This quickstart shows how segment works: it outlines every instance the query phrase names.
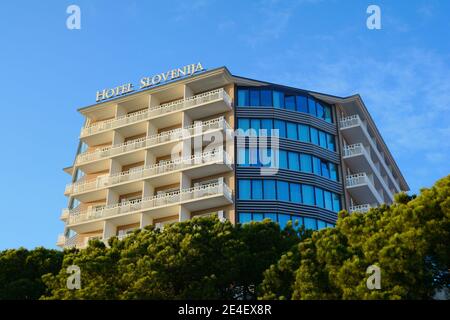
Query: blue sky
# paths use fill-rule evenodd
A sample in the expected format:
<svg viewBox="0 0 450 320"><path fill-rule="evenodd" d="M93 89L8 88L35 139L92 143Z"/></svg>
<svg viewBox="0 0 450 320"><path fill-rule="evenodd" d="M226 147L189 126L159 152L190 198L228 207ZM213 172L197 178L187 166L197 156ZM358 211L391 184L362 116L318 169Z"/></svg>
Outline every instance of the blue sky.
<svg viewBox="0 0 450 320"><path fill-rule="evenodd" d="M3 2L0 8L0 78L2 123L0 127L3 145L0 166L3 170L0 191L2 195L0 249L38 246L55 247L57 234L62 232L63 224L58 218L63 207L68 205L62 191L71 178L60 169L73 163L82 119L75 109L94 103L96 90L136 81L142 77L199 61L208 69L226 65L233 74L343 96L360 93L414 193L450 173L450 40L449 1L365 1L361 0L233 1L196 0L192 1L85 1L17 1ZM379 5L382 13L382 30L366 29L366 8L371 4ZM76 3L81 9L81 30L67 30L66 25L66 7Z"/></svg>

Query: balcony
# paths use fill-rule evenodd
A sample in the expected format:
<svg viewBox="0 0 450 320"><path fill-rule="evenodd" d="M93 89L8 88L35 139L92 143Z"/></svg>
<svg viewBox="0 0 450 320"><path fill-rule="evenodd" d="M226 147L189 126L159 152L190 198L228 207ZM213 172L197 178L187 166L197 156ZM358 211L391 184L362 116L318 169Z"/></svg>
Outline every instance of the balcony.
<svg viewBox="0 0 450 320"><path fill-rule="evenodd" d="M102 190L106 188L144 180L151 181L164 175L164 180L154 181L152 185L176 183L180 177L176 174L180 171L188 171L191 178L198 178L204 176L223 173L232 170L232 161L228 154L222 150L215 150L196 155L186 158L181 158L154 165L145 166L110 175L101 175L94 179L82 181L77 183L67 185L65 192L66 195L74 195L93 191ZM89 201L97 197L102 197L106 194L91 194L79 199L83 201ZM123 192L132 192L132 190L123 190ZM167 178L168 173L173 175ZM204 166L208 166L207 170Z"/></svg>
<svg viewBox="0 0 450 320"><path fill-rule="evenodd" d="M366 123L356 114L348 117L342 118L340 121L340 129L346 141L351 144L359 144L363 138L364 144L370 146L371 151L381 165L379 172L383 175L387 175L389 177L390 183L394 186L395 192L399 192L401 190L397 181L394 177L392 171L387 163L385 158L380 152L377 147L377 143L375 141L371 136L368 131ZM393 188L388 188L389 191Z"/></svg>
<svg viewBox="0 0 450 320"><path fill-rule="evenodd" d="M375 178L374 185L377 190L383 188L385 194L389 196L390 201L393 201L393 194L379 169L379 165L377 166L373 161L371 157L370 151L361 143L350 145L343 148L343 158L352 171L361 172L372 173Z"/></svg>
<svg viewBox="0 0 450 320"><path fill-rule="evenodd" d="M106 219L111 219L120 224L131 222L120 218L140 213L147 213L152 217L157 218L172 215L176 206L183 205L188 211L196 211L223 206L233 203L231 189L220 179L216 182L168 193L125 202L106 206L102 206L91 209L81 211L75 210L71 211L69 217L67 225L77 232L81 231L85 233L88 229L97 230L97 228L102 226L101 222ZM86 227L76 228L77 225L85 224L91 222L95 222L90 228Z"/></svg>
<svg viewBox="0 0 450 320"><path fill-rule="evenodd" d="M352 206L349 208L349 212L352 213L357 212L366 213L371 209L371 205L367 204L362 204L364 205L360 205Z"/></svg>
<svg viewBox="0 0 450 320"><path fill-rule="evenodd" d="M346 181L346 187L349 193L351 194L352 198L358 201L358 203L377 203L379 204L384 203L383 199L379 193L370 179L365 172L347 176Z"/></svg>
<svg viewBox="0 0 450 320"><path fill-rule="evenodd" d="M66 208L65 210L64 208L60 216L60 220L64 221L68 219L69 215L69 209Z"/></svg>
<svg viewBox="0 0 450 320"><path fill-rule="evenodd" d="M231 109L231 99L224 89L219 89L197 95L191 97L160 105L112 119L98 122L86 127L82 128L80 138L82 138L99 133L137 123L159 117L167 116L172 113L176 112L189 110L195 118L205 117L211 115L227 111ZM208 106L208 108L202 108L194 111L193 109L202 106ZM217 104L217 108L212 107L211 104Z"/></svg>
<svg viewBox="0 0 450 320"><path fill-rule="evenodd" d="M76 165L81 165L103 159L107 159L111 157L118 156L141 150L181 141L181 140L204 134L216 130L224 130L231 129L230 125L226 122L224 117L219 118L203 122L199 125L194 124L184 128L180 128L160 133L155 135L104 148L79 154L76 159ZM166 148L166 152L171 148Z"/></svg>

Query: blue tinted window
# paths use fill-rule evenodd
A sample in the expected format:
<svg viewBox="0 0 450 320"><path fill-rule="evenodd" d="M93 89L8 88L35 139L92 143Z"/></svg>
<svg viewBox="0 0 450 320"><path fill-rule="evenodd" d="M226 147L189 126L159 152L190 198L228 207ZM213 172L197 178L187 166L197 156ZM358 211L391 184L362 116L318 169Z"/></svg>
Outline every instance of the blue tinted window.
<svg viewBox="0 0 450 320"><path fill-rule="evenodd" d="M322 103L317 102L316 105L316 113L318 118L324 119L324 109L322 105L320 104Z"/></svg>
<svg viewBox="0 0 450 320"><path fill-rule="evenodd" d="M325 204L325 208L329 210L333 210L333 208L331 192L327 191L324 191L324 198Z"/></svg>
<svg viewBox="0 0 450 320"><path fill-rule="evenodd" d="M238 128L243 130L245 131L249 129L250 128L249 119L243 118L239 118L238 121Z"/></svg>
<svg viewBox="0 0 450 320"><path fill-rule="evenodd" d="M286 226L286 225L290 219L290 216L288 215L283 214L279 214L278 216L278 220L280 227L280 228L284 229Z"/></svg>
<svg viewBox="0 0 450 320"><path fill-rule="evenodd" d="M310 97L308 99L309 113L312 115L316 116L317 112L316 114L316 104L314 99Z"/></svg>
<svg viewBox="0 0 450 320"><path fill-rule="evenodd" d="M319 143L318 130L312 127L310 129L311 138L311 142L316 145L319 145Z"/></svg>
<svg viewBox="0 0 450 320"><path fill-rule="evenodd" d="M319 145L323 148L327 148L327 142L326 133L322 131L319 131Z"/></svg>
<svg viewBox="0 0 450 320"><path fill-rule="evenodd" d="M238 106L249 106L249 91L246 89L238 89Z"/></svg>
<svg viewBox="0 0 450 320"><path fill-rule="evenodd" d="M254 221L258 222L263 221L264 217L263 219L263 214L261 213L253 213L253 221Z"/></svg>
<svg viewBox="0 0 450 320"><path fill-rule="evenodd" d="M328 149L332 151L335 151L335 139L333 135L327 134L328 145Z"/></svg>
<svg viewBox="0 0 450 320"><path fill-rule="evenodd" d="M258 119L251 119L250 121L250 125L252 129L254 129L256 137L257 136L259 135L260 125L260 120Z"/></svg>
<svg viewBox="0 0 450 320"><path fill-rule="evenodd" d="M324 208L324 201L323 190L319 188L315 188L316 204L319 207Z"/></svg>
<svg viewBox="0 0 450 320"><path fill-rule="evenodd" d="M271 135L271 130L273 127L273 123L272 119L262 119L261 124L261 129L265 129L266 131L267 132L263 135Z"/></svg>
<svg viewBox="0 0 450 320"><path fill-rule="evenodd" d="M259 200L263 199L263 193L262 184L262 180L252 180L252 199Z"/></svg>
<svg viewBox="0 0 450 320"><path fill-rule="evenodd" d="M258 150L256 146L252 146L248 148L249 152L249 165L252 166L258 166Z"/></svg>
<svg viewBox="0 0 450 320"><path fill-rule="evenodd" d="M334 163L329 163L330 177L332 180L336 181L338 180L338 176L337 167Z"/></svg>
<svg viewBox="0 0 450 320"><path fill-rule="evenodd" d="M296 97L297 111L302 112L303 112L307 113L308 111L307 102L307 98L305 96L301 96L299 95Z"/></svg>
<svg viewBox="0 0 450 320"><path fill-rule="evenodd" d="M239 199L243 199L246 200L251 199L251 193L250 180L239 180Z"/></svg>
<svg viewBox="0 0 450 320"><path fill-rule="evenodd" d="M266 148L260 148L259 151L258 155L259 157L259 163L261 166L268 167L275 166L274 158L273 160L272 158L272 150L268 147ZM274 156L280 156L275 154L274 154Z"/></svg>
<svg viewBox="0 0 450 320"><path fill-rule="evenodd" d="M291 110L296 110L295 100L295 96L285 96L285 108Z"/></svg>
<svg viewBox="0 0 450 320"><path fill-rule="evenodd" d="M276 198L276 193L275 180L263 180L264 194L264 199L267 200L275 200Z"/></svg>
<svg viewBox="0 0 450 320"><path fill-rule="evenodd" d="M306 185L302 185L302 189L303 203L309 205L313 205L315 204L314 197L314 190L312 186Z"/></svg>
<svg viewBox="0 0 450 320"><path fill-rule="evenodd" d="M287 138L290 139L296 140L298 139L297 130L297 123L287 122Z"/></svg>
<svg viewBox="0 0 450 320"><path fill-rule="evenodd" d="M319 230L326 228L326 224L325 222L321 220L317 220L318 227L318 231Z"/></svg>
<svg viewBox="0 0 450 320"><path fill-rule="evenodd" d="M327 228L331 228L329 227L333 228L334 226L334 224L328 223L326 223Z"/></svg>
<svg viewBox="0 0 450 320"><path fill-rule="evenodd" d="M290 201L296 203L300 203L302 202L301 197L301 188L300 184L292 183L290 183Z"/></svg>
<svg viewBox="0 0 450 320"><path fill-rule="evenodd" d="M300 155L301 171L305 172L312 173L312 158L310 155L304 154L302 154Z"/></svg>
<svg viewBox="0 0 450 320"><path fill-rule="evenodd" d="M309 126L300 124L298 125L299 139L299 140L303 142L310 142L310 135Z"/></svg>
<svg viewBox="0 0 450 320"><path fill-rule="evenodd" d="M237 161L239 166L245 166L247 165L246 152L247 149L243 147L238 147L237 149L238 157Z"/></svg>
<svg viewBox="0 0 450 320"><path fill-rule="evenodd" d="M289 201L289 186L288 182L282 181L277 181L277 199L281 201Z"/></svg>
<svg viewBox="0 0 450 320"><path fill-rule="evenodd" d="M298 153L293 152L289 152L288 155L289 168L290 170L299 171L300 169Z"/></svg>
<svg viewBox="0 0 450 320"><path fill-rule="evenodd" d="M317 230L316 220L312 218L310 218L304 217L304 221L305 227L306 229Z"/></svg>
<svg viewBox="0 0 450 320"><path fill-rule="evenodd" d="M273 106L276 108L284 108L284 93L279 91L273 91Z"/></svg>
<svg viewBox="0 0 450 320"><path fill-rule="evenodd" d="M340 201L340 196L337 194L334 193L332 194L333 198L333 211L338 212L341 210Z"/></svg>
<svg viewBox="0 0 450 320"><path fill-rule="evenodd" d="M322 176L327 177L325 178L330 178L330 173L328 167L328 163L324 161L321 161L321 166Z"/></svg>
<svg viewBox="0 0 450 320"><path fill-rule="evenodd" d="M277 222L277 214L275 213L265 213L264 216L265 220L267 218L272 220L273 222Z"/></svg>
<svg viewBox="0 0 450 320"><path fill-rule="evenodd" d="M250 106L260 106L260 99L259 90L250 90Z"/></svg>
<svg viewBox="0 0 450 320"><path fill-rule="evenodd" d="M331 108L329 106L325 106L324 109L325 117L325 121L330 122L328 123L332 123L332 121Z"/></svg>
<svg viewBox="0 0 450 320"><path fill-rule="evenodd" d="M315 157L313 157L313 170L314 174L319 175L320 177L321 173L321 160L319 158Z"/></svg>
<svg viewBox="0 0 450 320"><path fill-rule="evenodd" d="M275 126L274 128L279 130L279 137L284 138L286 138L286 131L285 122L281 120L275 120L274 122Z"/></svg>
<svg viewBox="0 0 450 320"><path fill-rule="evenodd" d="M279 168L283 169L287 169L289 168L288 165L287 152L284 150L279 150Z"/></svg>
<svg viewBox="0 0 450 320"><path fill-rule="evenodd" d="M251 213L239 213L239 222L242 224L250 222L252 220Z"/></svg>
<svg viewBox="0 0 450 320"><path fill-rule="evenodd" d="M273 104L272 91L270 90L261 90L261 105L264 106L272 106Z"/></svg>

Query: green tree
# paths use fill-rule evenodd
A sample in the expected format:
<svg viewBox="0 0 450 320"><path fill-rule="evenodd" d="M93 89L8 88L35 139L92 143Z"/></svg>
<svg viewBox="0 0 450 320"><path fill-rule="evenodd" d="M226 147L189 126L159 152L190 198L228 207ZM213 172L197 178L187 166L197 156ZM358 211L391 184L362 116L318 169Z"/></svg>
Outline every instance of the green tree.
<svg viewBox="0 0 450 320"><path fill-rule="evenodd" d="M60 270L63 258L62 252L39 247L33 250L28 250L24 248L4 250L0 252L0 300L14 300L37 299L46 292L46 287L41 278L44 274L55 274Z"/></svg>
<svg viewBox="0 0 450 320"><path fill-rule="evenodd" d="M49 289L49 294L42 299L227 299L240 298L251 299L256 297L256 289L262 280L263 271L278 260L281 255L298 242L300 234L290 227L280 231L278 224L268 221L235 226L228 222L221 223L216 217L190 219L189 221L169 225L162 231L150 227L138 231L121 241L115 238L110 239L108 248L98 241L90 242L88 249L67 251L64 258L63 267L57 275L48 275L43 278ZM67 274L65 270L69 265L78 265L81 270L81 290L68 290L66 286Z"/></svg>
<svg viewBox="0 0 450 320"><path fill-rule="evenodd" d="M350 215L344 211L340 213L336 227L314 232L313 236L303 241L290 253L285 254L276 265L271 266L265 273L260 298L292 299L431 299L437 290L449 287L450 231L450 175L436 182L432 188L422 190L418 197L409 197L405 194L397 194L392 206L384 206L370 210L367 214L355 213ZM381 267L381 290L368 290L366 283L367 277L366 270L371 264ZM289 281L295 277L295 281Z"/></svg>

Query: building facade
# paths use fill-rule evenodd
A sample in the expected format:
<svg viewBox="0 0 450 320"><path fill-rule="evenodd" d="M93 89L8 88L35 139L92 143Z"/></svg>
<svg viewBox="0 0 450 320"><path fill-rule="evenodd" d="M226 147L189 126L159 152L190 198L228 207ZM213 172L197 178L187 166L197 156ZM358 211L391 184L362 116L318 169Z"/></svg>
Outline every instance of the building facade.
<svg viewBox="0 0 450 320"><path fill-rule="evenodd" d="M91 238L106 240L113 237L123 238L136 229L151 225L162 227L166 224L212 214L237 224L269 218L283 226L290 220L311 229L319 229L333 226L341 209L364 212L383 203L392 203L394 193L408 190L408 186L359 95L343 98L274 84L233 75L224 67L183 76L170 81L111 98L78 110L85 118L85 124L81 130L79 147L73 165L64 169L73 178L64 191L69 201L60 218L65 222L65 232L58 237L57 244L61 247L84 247Z"/></svg>

